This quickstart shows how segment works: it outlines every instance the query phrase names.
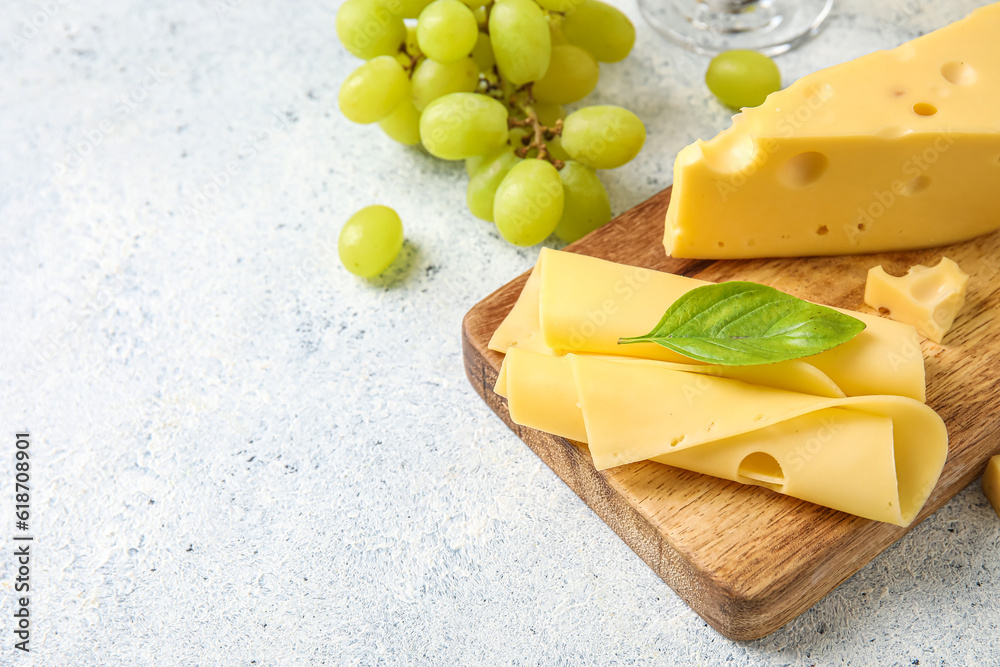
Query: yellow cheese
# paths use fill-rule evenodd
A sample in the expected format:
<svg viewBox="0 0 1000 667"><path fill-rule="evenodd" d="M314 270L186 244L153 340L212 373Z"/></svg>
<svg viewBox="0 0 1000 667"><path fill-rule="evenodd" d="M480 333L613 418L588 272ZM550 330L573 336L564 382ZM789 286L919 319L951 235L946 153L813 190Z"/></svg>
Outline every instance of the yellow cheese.
<svg viewBox="0 0 1000 667"><path fill-rule="evenodd" d="M539 331L538 308L540 273L538 263L535 264L518 299L515 303L511 311L494 333L488 344L489 349L503 353L509 348L515 345L539 351L545 346L540 337L536 335Z"/></svg>
<svg viewBox="0 0 1000 667"><path fill-rule="evenodd" d="M524 351L514 346L506 356L504 364L507 377L506 386L509 412L513 422L581 442L588 442L572 367L567 358Z"/></svg>
<svg viewBox="0 0 1000 667"><path fill-rule="evenodd" d="M887 311L888 318L913 325L919 333L940 344L943 336L951 327L957 314L965 303L966 291L969 276L962 271L954 261L944 257L933 269L919 264L913 267L902 277L889 276L879 265L869 270L864 301L873 308Z"/></svg>
<svg viewBox="0 0 1000 667"><path fill-rule="evenodd" d="M833 408L805 415L765 429L654 458L658 462L738 482L766 487L774 491L867 518L902 525L908 524L922 503L903 507L907 495L901 497L895 469L892 419L848 410Z"/></svg>
<svg viewBox="0 0 1000 667"><path fill-rule="evenodd" d="M996 512L1000 517L1000 455L991 457L982 479L982 488L986 496Z"/></svg>
<svg viewBox="0 0 1000 667"><path fill-rule="evenodd" d="M665 362L584 355L552 356L513 348L506 359L508 403L513 421L588 444L597 469L648 459L744 483L758 484L795 497L881 521L907 525L926 500L941 471L947 451L947 434L939 417L928 406L904 397L884 396L832 399L762 387L731 379L686 373Z"/></svg>
<svg viewBox="0 0 1000 667"><path fill-rule="evenodd" d="M691 364L691 360L655 344L617 345L618 337L643 335L655 326L669 305L683 293L707 283L686 277L618 264L582 255L542 248L538 264L539 277L537 297L526 288L520 297L530 304L539 303L539 321L545 345L558 353L577 352L630 356ZM891 394L910 397L921 401L925 400L925 380L923 358L917 334L913 327L868 314L840 310L865 322L867 328L852 340L828 351L799 361L753 367L760 376L758 382L800 391L813 391L825 395L839 395L829 391L830 380L846 395ZM804 385L774 385L782 380L809 382L803 363L813 367L814 391ZM532 317L526 308L518 317ZM522 326L504 321L503 327Z"/></svg>
<svg viewBox="0 0 1000 667"><path fill-rule="evenodd" d="M507 350L515 346L521 349L547 354L555 353L545 345L541 335L538 317L539 309L538 305L540 274L537 262L511 311L494 333L488 344L488 349L507 354ZM507 394L506 383L507 379L506 366L506 356L502 363L494 389L495 393L506 398Z"/></svg>
<svg viewBox="0 0 1000 667"><path fill-rule="evenodd" d="M808 75L734 117L732 126L708 142L699 141L681 150L675 162L673 191L666 218L664 246L675 257L730 258L847 254L937 246L968 239L1000 227L1000 199L995 192L1000 173L1000 7L999 3L978 9L967 18L888 51L881 51Z"/></svg>
<svg viewBox="0 0 1000 667"><path fill-rule="evenodd" d="M585 355L567 355L573 364L575 380L595 468L601 469L629 463L684 449L784 421L811 412L833 407L851 408L881 414L898 413L913 424L925 424L929 440L934 438L936 423L943 430L943 423L932 409L912 399L896 396L866 396L831 398L791 392L720 377L698 376L659 367L654 362L625 364L616 362L614 358Z"/></svg>

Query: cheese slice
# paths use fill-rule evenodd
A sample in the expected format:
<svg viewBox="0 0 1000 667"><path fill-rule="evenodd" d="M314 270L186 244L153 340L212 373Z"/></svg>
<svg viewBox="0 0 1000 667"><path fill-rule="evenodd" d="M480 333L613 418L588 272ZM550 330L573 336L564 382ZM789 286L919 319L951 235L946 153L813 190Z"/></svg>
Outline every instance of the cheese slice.
<svg viewBox="0 0 1000 667"><path fill-rule="evenodd" d="M992 457L988 463L987 467L982 479L982 488L985 494L998 516L1000 516L1000 455Z"/></svg>
<svg viewBox="0 0 1000 667"><path fill-rule="evenodd" d="M536 263L511 311L494 333L488 344L489 349L503 353L509 348L516 345L536 351L543 351L547 349L538 333L540 329L539 320L539 291L540 275L539 264Z"/></svg>
<svg viewBox="0 0 1000 667"><path fill-rule="evenodd" d="M780 423L762 430L707 444L703 446L656 457L653 461L746 484L761 486L783 494L871 519L901 525L909 524L924 501L902 492L895 468L895 453L900 444L894 442L891 418L842 409L831 408ZM904 477L901 485L906 486L908 480Z"/></svg>
<svg viewBox="0 0 1000 667"><path fill-rule="evenodd" d="M615 263L587 256L542 248L536 268L538 281L529 280L513 310L498 331L520 331L518 340L533 341L529 349L551 353L573 352L630 356L692 365L692 360L655 344L617 345L619 337L641 335L651 330L671 303L687 291L708 283L699 280ZM919 339L913 327L868 314L840 310L865 322L867 328L848 343L807 359L748 367L757 379L741 378L767 385L826 396L880 394L893 394L925 401L925 373ZM503 353L513 337L495 335L489 346ZM541 328L541 342L533 330L536 326Z"/></svg>
<svg viewBox="0 0 1000 667"><path fill-rule="evenodd" d="M552 356L513 348L509 351L506 366L509 413L515 422L588 444L597 469L648 459L743 483L752 484L876 520L907 526L922 506L940 475L947 452L947 434L942 421L930 407L897 395L832 399L753 385L741 381L680 371L664 362L583 355Z"/></svg>
<svg viewBox="0 0 1000 667"><path fill-rule="evenodd" d="M962 20L888 51L881 51L805 76L785 89L771 94L761 106L744 110L734 117L732 126L708 142L700 140L680 151L675 161L673 190L666 218L664 242L667 253L675 257L730 258L848 254L937 246L968 239L1000 227L1000 200L995 193L1000 168L1000 2L981 8Z"/></svg>
<svg viewBox="0 0 1000 667"><path fill-rule="evenodd" d="M886 315L895 320L913 325L919 333L937 343L941 343L944 335L951 327L965 302L968 277L953 260L943 257L937 266L932 268L921 265L912 266L905 276L897 277L887 274L880 265L869 269L865 293L865 302L874 309L886 311Z"/></svg>

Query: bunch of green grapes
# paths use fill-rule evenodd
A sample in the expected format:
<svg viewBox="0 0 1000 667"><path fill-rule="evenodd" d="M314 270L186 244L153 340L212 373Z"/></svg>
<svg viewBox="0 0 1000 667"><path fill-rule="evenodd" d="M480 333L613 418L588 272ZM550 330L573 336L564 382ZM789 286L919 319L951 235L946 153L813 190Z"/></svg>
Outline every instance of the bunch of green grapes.
<svg viewBox="0 0 1000 667"><path fill-rule="evenodd" d="M468 174L467 203L473 215L496 224L503 238L522 247L537 244L553 233L567 241L573 241L611 220L610 200L595 171L623 166L638 154L645 140L645 127L635 114L619 106L586 106L566 116L562 106L582 100L596 87L600 62L619 62L629 54L636 38L633 25L622 12L597 0L347 0L338 11L336 25L339 38L350 52L366 61L342 82L338 105L349 121L377 124L390 138L407 145L421 144L432 155L447 160L464 160Z"/></svg>

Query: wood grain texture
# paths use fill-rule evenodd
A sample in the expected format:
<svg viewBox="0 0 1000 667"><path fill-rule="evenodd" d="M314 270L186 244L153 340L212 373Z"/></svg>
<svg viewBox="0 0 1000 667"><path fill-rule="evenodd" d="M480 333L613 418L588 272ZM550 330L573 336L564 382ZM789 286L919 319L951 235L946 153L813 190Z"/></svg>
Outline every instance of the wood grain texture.
<svg viewBox="0 0 1000 667"><path fill-rule="evenodd" d="M910 529L858 518L756 487L742 485L651 462L641 462L602 471L595 470L587 446L512 423L504 400L492 391L503 356L487 349L489 339L515 302L527 277L525 273L491 294L469 311L462 324L463 355L468 379L493 411L548 465L699 615L726 637L744 640L763 637L797 617ZM713 281L748 280L773 286L796 296L829 305L872 312L862 301L868 268L881 263L889 273L900 275L915 264L935 265L942 255L953 258L971 277L966 305L941 346L927 341L922 346L927 370L928 403L944 418L950 435L949 457L938 484L912 526L926 518L982 473L990 456L1000 452L1000 433L991 422L1000 403L995 387L1000 330L995 321L1000 297L992 288L1000 271L1000 233L961 244L928 250L841 257L712 261L674 259L665 256L661 243L664 217L670 194L669 187L589 236L569 246L567 250L619 262Z"/></svg>

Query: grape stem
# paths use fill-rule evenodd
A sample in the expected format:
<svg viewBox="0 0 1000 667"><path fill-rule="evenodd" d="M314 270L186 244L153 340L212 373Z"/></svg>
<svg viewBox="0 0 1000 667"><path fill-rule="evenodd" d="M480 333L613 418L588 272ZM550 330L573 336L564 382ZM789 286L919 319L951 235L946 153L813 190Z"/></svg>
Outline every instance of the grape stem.
<svg viewBox="0 0 1000 667"><path fill-rule="evenodd" d="M399 52L409 58L410 61L408 65L403 65L403 68L408 77L412 77L418 63L423 58L422 54L413 54L409 53L405 42L399 46Z"/></svg>
<svg viewBox="0 0 1000 667"><path fill-rule="evenodd" d="M534 107L534 100L532 92L533 83L530 82L519 88L510 96L508 103L511 110L521 114L524 118L508 117L508 129L519 127L527 127L532 131L522 139L522 146L515 148L515 154L521 158L526 158L530 151L537 150L537 159L547 160L557 169L561 169L564 165L563 161L555 158L549 153L546 142L562 134L563 124L562 119L557 120L553 127L545 126L539 119Z"/></svg>

